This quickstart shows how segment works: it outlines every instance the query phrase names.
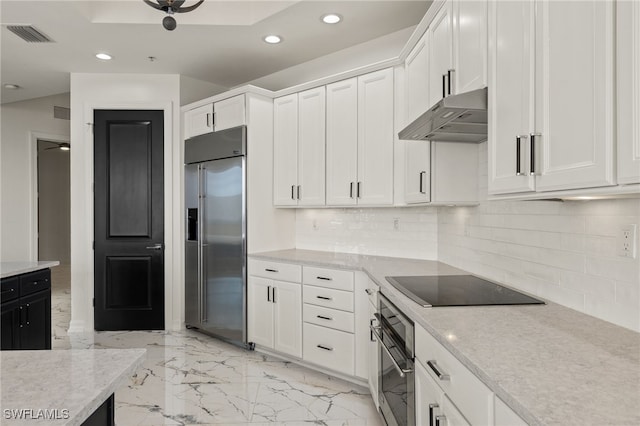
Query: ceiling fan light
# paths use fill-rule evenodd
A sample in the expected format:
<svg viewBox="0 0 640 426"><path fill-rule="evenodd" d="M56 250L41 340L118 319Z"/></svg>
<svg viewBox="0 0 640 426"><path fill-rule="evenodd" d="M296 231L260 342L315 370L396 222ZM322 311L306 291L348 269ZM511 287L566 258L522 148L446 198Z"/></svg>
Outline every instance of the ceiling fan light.
<svg viewBox="0 0 640 426"><path fill-rule="evenodd" d="M343 18L339 15L334 13L330 13L322 16L322 21L327 24L335 24L339 23L342 19Z"/></svg>
<svg viewBox="0 0 640 426"><path fill-rule="evenodd" d="M102 52L95 54L96 58L97 58L101 60L107 61L112 59L112 56L106 53Z"/></svg>

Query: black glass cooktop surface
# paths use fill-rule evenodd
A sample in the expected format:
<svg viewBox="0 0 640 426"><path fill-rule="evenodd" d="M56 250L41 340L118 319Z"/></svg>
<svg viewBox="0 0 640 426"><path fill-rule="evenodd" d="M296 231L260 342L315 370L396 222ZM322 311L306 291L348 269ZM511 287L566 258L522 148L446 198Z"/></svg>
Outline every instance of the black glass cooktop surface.
<svg viewBox="0 0 640 426"><path fill-rule="evenodd" d="M535 304L544 304L543 301L487 280L471 275L440 275L438 276L406 276L386 277L387 281L408 297L424 307L463 306L508 305Z"/></svg>

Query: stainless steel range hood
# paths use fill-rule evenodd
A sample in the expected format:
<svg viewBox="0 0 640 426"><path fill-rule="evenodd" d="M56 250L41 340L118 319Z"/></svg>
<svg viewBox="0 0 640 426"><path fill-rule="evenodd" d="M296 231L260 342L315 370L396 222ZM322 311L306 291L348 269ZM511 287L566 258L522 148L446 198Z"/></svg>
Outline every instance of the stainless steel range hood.
<svg viewBox="0 0 640 426"><path fill-rule="evenodd" d="M487 140L487 87L477 90L450 96L444 98L402 130L399 134L399 140L430 140L450 142L467 142L478 143Z"/></svg>

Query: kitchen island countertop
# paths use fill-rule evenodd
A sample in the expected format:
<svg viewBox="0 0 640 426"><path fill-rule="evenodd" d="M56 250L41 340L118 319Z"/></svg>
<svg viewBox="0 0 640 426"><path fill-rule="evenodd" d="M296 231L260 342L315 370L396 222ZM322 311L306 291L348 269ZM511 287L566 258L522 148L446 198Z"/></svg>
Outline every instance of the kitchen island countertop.
<svg viewBox="0 0 640 426"><path fill-rule="evenodd" d="M465 274L469 273L437 261L396 258L329 252L293 249L250 254L250 258L342 269L363 271L380 287L380 291L416 323L425 329L528 423L532 425L572 424L581 425L640 425L640 334L624 328L551 302L544 305L454 307L423 308L402 294L386 281L385 276Z"/></svg>
<svg viewBox="0 0 640 426"><path fill-rule="evenodd" d="M39 424L75 426L81 424L129 378L142 363L145 357L146 349L85 349L75 350L0 351L0 423L4 425L35 425Z"/></svg>
<svg viewBox="0 0 640 426"><path fill-rule="evenodd" d="M26 273L33 272L39 270L46 269L60 265L59 261L14 261L10 262L0 262L0 278L5 278Z"/></svg>

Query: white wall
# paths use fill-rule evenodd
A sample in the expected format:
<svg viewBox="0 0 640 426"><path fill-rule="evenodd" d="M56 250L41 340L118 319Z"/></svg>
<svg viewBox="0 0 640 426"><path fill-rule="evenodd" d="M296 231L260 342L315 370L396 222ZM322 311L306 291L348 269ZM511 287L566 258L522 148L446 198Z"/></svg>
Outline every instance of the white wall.
<svg viewBox="0 0 640 426"><path fill-rule="evenodd" d="M573 201L484 201L477 207L461 208L440 208L438 214L438 260L511 286L585 313L640 332L640 258L630 259L616 256L616 235L622 225L640 223L640 199L611 199L607 200ZM481 147L481 199L486 200L487 175L486 142Z"/></svg>
<svg viewBox="0 0 640 426"><path fill-rule="evenodd" d="M307 209L298 210L296 217L296 247L302 249L336 251L349 253L436 260L438 247L437 209L432 207L402 207L400 208L381 208ZM393 224L397 218L397 229Z"/></svg>
<svg viewBox="0 0 640 426"><path fill-rule="evenodd" d="M92 126L94 109L163 109L165 113L165 162L164 166L165 180L165 328L170 329L180 329L183 317L183 282L182 251L180 247L180 196L182 189L182 154L180 132L180 77L176 75L126 74L95 74L71 73L71 80L71 227L71 284L72 306L70 332L93 330L93 311L92 307L93 289L93 196L92 192L93 170L93 141Z"/></svg>
<svg viewBox="0 0 640 426"><path fill-rule="evenodd" d="M37 260L37 249L35 245L37 228L37 212L35 206L35 160L36 150L34 134L47 135L68 139L70 132L69 121L54 118L53 111L54 106L70 107L69 93L0 105L1 124L0 143L0 257L3 261L30 260Z"/></svg>
<svg viewBox="0 0 640 426"><path fill-rule="evenodd" d="M223 92L229 89L229 88L212 83L196 79L182 75L180 75L180 105L186 105Z"/></svg>

